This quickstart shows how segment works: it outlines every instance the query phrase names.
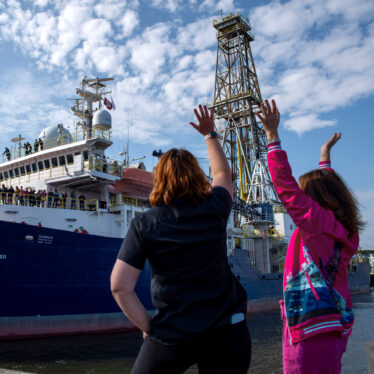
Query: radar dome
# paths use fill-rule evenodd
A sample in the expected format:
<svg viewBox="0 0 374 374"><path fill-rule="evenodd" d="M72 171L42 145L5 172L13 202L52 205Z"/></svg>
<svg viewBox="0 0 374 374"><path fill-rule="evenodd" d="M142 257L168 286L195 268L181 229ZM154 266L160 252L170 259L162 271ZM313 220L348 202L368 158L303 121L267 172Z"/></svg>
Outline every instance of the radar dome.
<svg viewBox="0 0 374 374"><path fill-rule="evenodd" d="M43 148L46 149L66 144L73 142L72 136L68 130L64 128L62 124L53 125L46 128L39 133L39 137L43 142Z"/></svg>
<svg viewBox="0 0 374 374"><path fill-rule="evenodd" d="M93 127L102 130L107 130L111 129L111 115L107 110L103 109L102 110L98 110L94 112L93 119L92 123Z"/></svg>

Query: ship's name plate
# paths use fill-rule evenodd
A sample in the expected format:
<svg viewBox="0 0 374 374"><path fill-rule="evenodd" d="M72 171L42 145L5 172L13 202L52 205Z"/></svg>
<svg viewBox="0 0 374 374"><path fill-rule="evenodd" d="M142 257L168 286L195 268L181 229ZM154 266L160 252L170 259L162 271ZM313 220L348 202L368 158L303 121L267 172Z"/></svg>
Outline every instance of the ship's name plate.
<svg viewBox="0 0 374 374"><path fill-rule="evenodd" d="M37 241L37 243L42 244L52 244L53 240L53 236L47 235L39 235Z"/></svg>

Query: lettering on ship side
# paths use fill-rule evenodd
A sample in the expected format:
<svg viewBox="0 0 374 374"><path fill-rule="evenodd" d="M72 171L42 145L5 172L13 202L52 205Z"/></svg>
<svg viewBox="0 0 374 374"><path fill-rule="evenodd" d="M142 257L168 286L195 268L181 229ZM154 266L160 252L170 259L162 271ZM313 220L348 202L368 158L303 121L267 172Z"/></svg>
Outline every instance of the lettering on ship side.
<svg viewBox="0 0 374 374"><path fill-rule="evenodd" d="M53 236L47 235L39 235L37 241L38 244L52 244L53 240Z"/></svg>
<svg viewBox="0 0 374 374"><path fill-rule="evenodd" d="M6 260L7 256L6 254L0 254L0 260Z"/></svg>

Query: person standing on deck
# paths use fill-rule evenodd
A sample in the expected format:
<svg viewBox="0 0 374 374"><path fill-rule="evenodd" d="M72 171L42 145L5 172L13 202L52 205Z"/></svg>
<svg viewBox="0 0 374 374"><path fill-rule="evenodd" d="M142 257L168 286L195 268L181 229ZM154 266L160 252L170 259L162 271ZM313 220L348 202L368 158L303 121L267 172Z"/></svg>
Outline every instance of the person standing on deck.
<svg viewBox="0 0 374 374"><path fill-rule="evenodd" d="M39 144L38 139L35 139L34 146L34 153L38 152L39 146Z"/></svg>
<svg viewBox="0 0 374 374"><path fill-rule="evenodd" d="M359 240L358 232L365 225L361 220L355 197L337 174L331 167L330 150L341 137L341 133L335 133L321 148L321 155L319 169L313 170L301 176L298 182L294 179L287 157L286 152L282 150L278 134L280 115L273 99L271 107L267 99L261 106L261 112L256 114L262 123L267 137L268 145L268 164L272 180L282 203L298 228L293 233L288 246L284 267L284 299L280 302L283 321L283 374L339 374L341 370L341 361L354 321L351 298L348 287L347 267L358 248Z"/></svg>
<svg viewBox="0 0 374 374"><path fill-rule="evenodd" d="M10 188L8 190L8 204L11 204L9 205L13 204L13 199L14 189L11 185Z"/></svg>
<svg viewBox="0 0 374 374"><path fill-rule="evenodd" d="M227 221L231 211L233 192L231 170L214 131L213 113L200 105L198 111L194 110L198 123L189 122L205 139L213 179L211 186L193 154L183 149L171 149L161 157L154 171L154 186L150 196L152 208L134 218L120 250L111 275L111 287L114 298L125 314L143 333L144 341L131 374L146 374L150 373L175 374L182 373L197 362L200 374L216 374L220 373L247 374L251 356L251 342L246 320L247 294L232 272L227 259L226 232ZM147 259L150 264L152 275L151 291L153 303L157 310L152 319L133 291Z"/></svg>
<svg viewBox="0 0 374 374"><path fill-rule="evenodd" d="M7 193L8 189L6 188L5 184L2 184L1 193L1 201L3 205L6 204L7 198Z"/></svg>
<svg viewBox="0 0 374 374"><path fill-rule="evenodd" d="M79 203L79 210L85 210L85 202L86 198L83 194L78 197Z"/></svg>
<svg viewBox="0 0 374 374"><path fill-rule="evenodd" d="M3 156L4 154L9 162L11 158L11 153L8 147L5 147L5 151L4 149Z"/></svg>
<svg viewBox="0 0 374 374"><path fill-rule="evenodd" d="M74 190L71 190L70 196L71 204L71 209L74 210L76 209L76 195Z"/></svg>

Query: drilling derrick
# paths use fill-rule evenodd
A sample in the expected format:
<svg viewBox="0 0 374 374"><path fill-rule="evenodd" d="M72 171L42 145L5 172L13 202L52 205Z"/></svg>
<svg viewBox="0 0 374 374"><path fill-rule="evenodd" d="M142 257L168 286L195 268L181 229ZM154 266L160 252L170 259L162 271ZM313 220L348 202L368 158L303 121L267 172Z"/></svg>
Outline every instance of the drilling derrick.
<svg viewBox="0 0 374 374"><path fill-rule="evenodd" d="M262 99L250 46L254 38L250 31L251 27L248 20L243 18L238 12L213 21L213 25L217 31L217 53L214 97L212 106L215 118L220 125L217 131L224 151L229 161L232 173L234 192L234 200L247 207L247 212L250 207L261 207L265 213L260 220L272 222L272 204L280 204L270 177L266 161L267 147L265 132L258 123L254 113L259 110ZM247 220L254 220L247 216Z"/></svg>

